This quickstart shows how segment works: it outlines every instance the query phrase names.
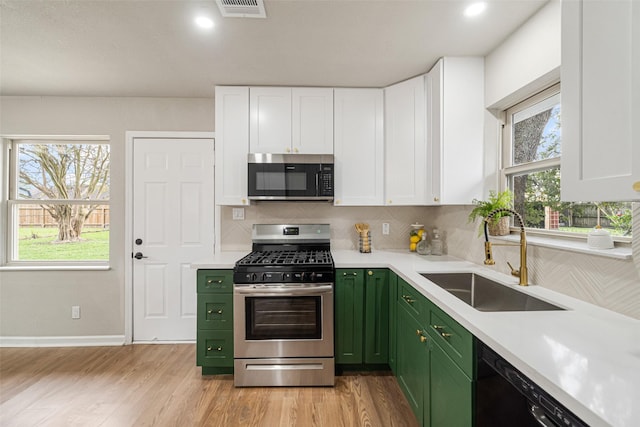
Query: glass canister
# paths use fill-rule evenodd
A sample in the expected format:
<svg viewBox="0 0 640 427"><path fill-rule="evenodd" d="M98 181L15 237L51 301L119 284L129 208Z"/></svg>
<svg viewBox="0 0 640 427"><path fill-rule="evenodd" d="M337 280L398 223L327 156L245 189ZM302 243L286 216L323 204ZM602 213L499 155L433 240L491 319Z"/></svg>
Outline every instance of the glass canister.
<svg viewBox="0 0 640 427"><path fill-rule="evenodd" d="M417 247L418 242L422 239L422 235L424 234L424 225L417 223L411 224L409 240L409 248L411 252L415 252Z"/></svg>

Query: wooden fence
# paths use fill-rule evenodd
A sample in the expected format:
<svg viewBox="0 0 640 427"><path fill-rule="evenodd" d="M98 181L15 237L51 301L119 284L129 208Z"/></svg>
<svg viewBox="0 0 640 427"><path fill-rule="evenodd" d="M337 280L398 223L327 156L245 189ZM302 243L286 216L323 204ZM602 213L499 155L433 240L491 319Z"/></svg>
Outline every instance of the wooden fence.
<svg viewBox="0 0 640 427"><path fill-rule="evenodd" d="M45 208L37 206L32 206L28 207L19 207L19 219L18 224L22 227L57 227L57 223ZM108 228L110 223L110 209L106 205L95 209L88 217L84 224L85 227L95 227Z"/></svg>

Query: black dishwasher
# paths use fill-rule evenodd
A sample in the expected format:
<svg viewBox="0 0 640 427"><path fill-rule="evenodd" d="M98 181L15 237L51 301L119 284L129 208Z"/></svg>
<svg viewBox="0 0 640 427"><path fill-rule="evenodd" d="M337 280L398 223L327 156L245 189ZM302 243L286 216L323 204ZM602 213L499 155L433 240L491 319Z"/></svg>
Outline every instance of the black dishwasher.
<svg viewBox="0 0 640 427"><path fill-rule="evenodd" d="M589 427L582 421L532 381L520 372L485 344L477 340L477 371L475 421L475 427L538 427L542 426L551 427Z"/></svg>

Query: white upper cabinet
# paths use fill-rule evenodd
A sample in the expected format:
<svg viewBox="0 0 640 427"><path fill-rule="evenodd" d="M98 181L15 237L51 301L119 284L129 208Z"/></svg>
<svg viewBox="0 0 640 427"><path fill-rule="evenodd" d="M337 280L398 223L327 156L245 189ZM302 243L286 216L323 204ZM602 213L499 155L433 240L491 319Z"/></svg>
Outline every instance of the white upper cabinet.
<svg viewBox="0 0 640 427"><path fill-rule="evenodd" d="M217 205L245 205L249 204L247 196L247 160L249 149L249 87L232 87L216 86L215 91L215 131L216 135L215 148L215 181L216 201Z"/></svg>
<svg viewBox="0 0 640 427"><path fill-rule="evenodd" d="M292 109L291 88L273 87L250 87L250 153L290 153L292 140L291 130L292 116Z"/></svg>
<svg viewBox="0 0 640 427"><path fill-rule="evenodd" d="M250 87L250 153L271 153L332 154L333 150L333 89L329 88Z"/></svg>
<svg viewBox="0 0 640 427"><path fill-rule="evenodd" d="M599 0L583 1L562 1L562 131L561 198L567 201L619 201L640 200L640 2L632 0L611 1Z"/></svg>
<svg viewBox="0 0 640 427"><path fill-rule="evenodd" d="M419 76L409 80L384 88L385 122L385 205L424 205L426 201L426 171L427 167L426 144L426 118L425 81L424 76Z"/></svg>
<svg viewBox="0 0 640 427"><path fill-rule="evenodd" d="M427 119L428 139L427 204L471 204L474 198L482 198L483 184L484 103L484 59L475 57L446 57L439 60L426 76L427 98Z"/></svg>
<svg viewBox="0 0 640 427"><path fill-rule="evenodd" d="M292 149L293 153L316 154L333 154L333 137L334 125L333 88L292 88Z"/></svg>
<svg viewBox="0 0 640 427"><path fill-rule="evenodd" d="M335 126L334 145L335 157L335 185L334 204L338 206L384 205L384 145L383 122L383 89L335 89L334 96Z"/></svg>

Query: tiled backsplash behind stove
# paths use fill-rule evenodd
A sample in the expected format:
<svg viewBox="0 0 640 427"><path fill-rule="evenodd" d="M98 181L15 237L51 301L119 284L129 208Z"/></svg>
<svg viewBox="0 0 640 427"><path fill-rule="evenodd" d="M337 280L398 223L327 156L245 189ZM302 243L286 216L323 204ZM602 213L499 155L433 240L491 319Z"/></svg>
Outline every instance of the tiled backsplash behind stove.
<svg viewBox="0 0 640 427"><path fill-rule="evenodd" d="M326 203L303 202L289 203L272 202L274 203L262 203L245 208L245 220L235 222L232 218L232 208L224 206L221 210L221 250L251 250L251 230L254 223L294 224L299 223L329 223L331 227L331 249L357 249L358 237L354 225L359 222L367 223L370 225L373 250L409 248L408 238L411 224L418 221L431 231L435 226L429 215L434 208L408 206L404 207L336 207ZM390 223L390 235L382 235L382 223Z"/></svg>

